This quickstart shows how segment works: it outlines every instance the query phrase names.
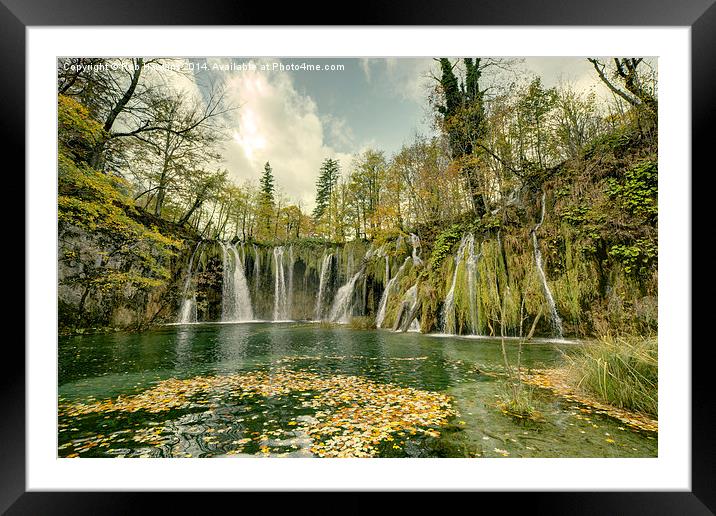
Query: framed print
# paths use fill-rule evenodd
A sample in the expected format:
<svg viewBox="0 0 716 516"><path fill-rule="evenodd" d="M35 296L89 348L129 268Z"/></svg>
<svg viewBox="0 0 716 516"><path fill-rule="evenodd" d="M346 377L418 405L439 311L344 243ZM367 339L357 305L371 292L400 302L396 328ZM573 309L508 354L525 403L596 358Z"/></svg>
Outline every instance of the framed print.
<svg viewBox="0 0 716 516"><path fill-rule="evenodd" d="M702 349L691 344L691 162L707 149L715 8L707 2L541 6L469 5L368 9L360 25L298 25L291 10L270 16L259 6L187 4L172 14L153 2L141 14L122 4L69 1L60 6L3 1L4 114L9 152L26 149L26 358L11 359L3 389L8 424L2 425L2 507L10 513L123 512L158 491L467 491L495 497L514 490L521 507L573 514L575 503L591 512L708 514L715 506Z"/></svg>

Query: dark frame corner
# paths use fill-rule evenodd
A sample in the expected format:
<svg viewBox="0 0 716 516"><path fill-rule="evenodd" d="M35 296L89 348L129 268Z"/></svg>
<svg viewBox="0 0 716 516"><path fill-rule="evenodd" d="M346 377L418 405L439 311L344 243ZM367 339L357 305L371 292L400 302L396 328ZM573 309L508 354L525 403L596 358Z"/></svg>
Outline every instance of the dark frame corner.
<svg viewBox="0 0 716 516"><path fill-rule="evenodd" d="M716 112L716 98L713 85L716 81L716 7L713 0L637 0L626 3L621 0L563 2L556 0L535 3L528 0L471 2L464 0L411 2L406 0L381 5L376 0L366 0L358 17L329 19L329 11L318 17L311 15L310 24L427 25L571 25L682 26L691 28L692 122L692 162L706 164L713 145L713 119ZM177 0L168 13L164 2L145 0L140 8L131 0L0 0L0 62L5 73L1 84L0 118L3 122L3 146L14 154L25 147L26 26L46 25L160 25L293 24L309 18L299 2L279 13L269 5L222 0L214 0L207 3ZM692 492L516 493L510 495L510 503L528 510L553 514L716 514L716 441L710 433L710 407L714 406L707 368L708 339L699 346L692 346ZM188 496L183 493L129 493L25 492L25 368L6 368L0 380L0 398L3 402L4 412L0 432L0 511L10 514L125 514L151 497L184 502ZM341 507L369 509L370 505L350 502L351 495L341 497ZM15 346L20 356L16 363L26 363L21 347ZM683 171L683 176L693 182L692 171ZM497 500L499 493L483 493ZM225 494L213 493L212 497L226 498ZM422 497L415 493L412 498L419 503ZM24 181L20 190L27 194ZM292 493L293 502L300 493Z"/></svg>

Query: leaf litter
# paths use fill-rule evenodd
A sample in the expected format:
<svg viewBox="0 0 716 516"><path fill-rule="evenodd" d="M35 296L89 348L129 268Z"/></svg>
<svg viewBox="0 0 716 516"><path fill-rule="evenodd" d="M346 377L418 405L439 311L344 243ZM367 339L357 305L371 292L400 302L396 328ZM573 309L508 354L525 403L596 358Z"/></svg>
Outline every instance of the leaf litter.
<svg viewBox="0 0 716 516"><path fill-rule="evenodd" d="M140 393L102 400L89 399L85 402L69 403L60 401L60 418L79 418L99 414L137 413L160 414L174 410L202 407L207 415L222 409L222 400L228 398L256 402L291 397L299 408L312 416L300 416L283 421L271 420L263 421L263 432L248 432L242 422L248 415L225 414L226 428L204 427L201 421L194 421L201 426L196 432L203 433L200 446L210 448L218 442L217 434L231 439L232 448L224 455L248 454L262 456L277 456L290 455L304 443L311 455L322 457L373 457L379 455L381 443L390 442L393 448L400 448L394 440L403 445L408 435L434 439L440 438L440 428L457 414L452 405L453 399L447 394L373 381L359 376L345 375L322 375L307 371L296 371L284 367L273 371L258 371L216 376L198 376L186 379L169 378ZM140 428L132 431L122 430L106 435L96 435L63 443L60 449L67 450L66 458L98 446L109 447L112 441L125 442L130 441L155 447L176 445L177 441L176 426L155 424L148 428ZM188 456L186 449L173 455ZM141 454L151 453L151 449L143 448ZM259 413L267 418L268 409ZM260 416L254 413L249 419L256 419Z"/></svg>

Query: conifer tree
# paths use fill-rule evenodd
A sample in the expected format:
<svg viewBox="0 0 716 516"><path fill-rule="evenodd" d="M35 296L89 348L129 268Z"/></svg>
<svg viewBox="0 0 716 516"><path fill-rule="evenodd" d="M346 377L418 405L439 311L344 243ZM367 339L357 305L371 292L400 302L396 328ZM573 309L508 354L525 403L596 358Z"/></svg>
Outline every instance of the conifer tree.
<svg viewBox="0 0 716 516"><path fill-rule="evenodd" d="M275 200L274 197L274 179L270 163L266 162L263 173L260 179L259 204L259 213L260 225L264 231L263 237L268 239L271 234L272 222L274 215Z"/></svg>
<svg viewBox="0 0 716 516"><path fill-rule="evenodd" d="M262 203L272 206L274 203L274 179L271 166L269 162L266 162L262 176L260 180L261 189L261 193Z"/></svg>
<svg viewBox="0 0 716 516"><path fill-rule="evenodd" d="M340 173L338 161L327 157L323 162L317 182L316 206L313 212L313 218L317 221L327 214L328 233L331 231L332 214L331 204L333 195Z"/></svg>

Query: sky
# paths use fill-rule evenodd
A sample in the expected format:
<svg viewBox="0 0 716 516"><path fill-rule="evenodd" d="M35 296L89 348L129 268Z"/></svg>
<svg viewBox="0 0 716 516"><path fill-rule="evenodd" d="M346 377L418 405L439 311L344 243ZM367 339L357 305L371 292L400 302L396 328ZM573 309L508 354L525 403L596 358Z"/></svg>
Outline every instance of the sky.
<svg viewBox="0 0 716 516"><path fill-rule="evenodd" d="M330 59L228 58L192 58L194 88L201 92L210 83L223 83L226 89L226 101L239 108L232 111L227 120L230 139L224 144L222 165L236 183L257 182L267 161L271 163L277 191L310 211L314 205L316 181L322 161L329 157L338 160L345 175L350 169L353 156L369 148L383 151L388 158L419 134L428 135L433 132L427 97L438 73L438 63L432 58L334 58ZM529 74L540 76L544 85L551 88L566 80L580 90L593 89L600 96L608 95L606 88L598 79L591 64L584 58L522 58L515 66Z"/></svg>

